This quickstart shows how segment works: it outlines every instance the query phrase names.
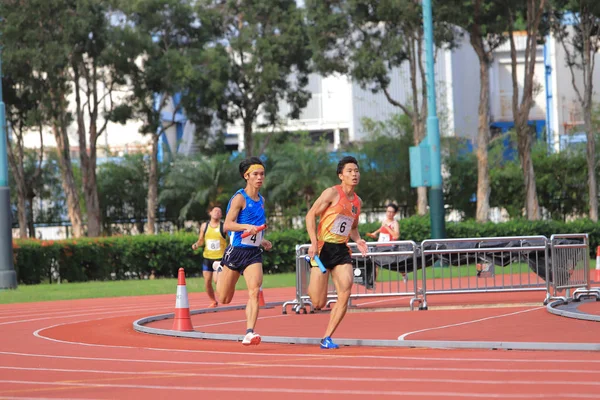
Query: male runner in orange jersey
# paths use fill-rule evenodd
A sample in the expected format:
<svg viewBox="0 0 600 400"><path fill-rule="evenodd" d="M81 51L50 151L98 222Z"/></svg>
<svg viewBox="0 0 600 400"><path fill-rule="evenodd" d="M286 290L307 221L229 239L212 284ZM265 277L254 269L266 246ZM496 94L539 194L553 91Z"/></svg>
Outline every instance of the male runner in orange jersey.
<svg viewBox="0 0 600 400"><path fill-rule="evenodd" d="M327 285L330 273L338 296L330 316L330 320L320 345L322 349L336 349L340 347L332 341L331 337L342 320L346 313L353 283L353 274L351 252L347 244L349 239L353 239L364 256L367 252L367 246L365 241L361 238L357 228L362 201L354 191L359 182L360 174L357 159L348 155L338 162L337 173L342 184L326 189L315 202L306 215L306 225L311 243L308 254L311 259L317 254L328 271L324 274L316 267L311 268L311 273L308 293L315 308L320 309L326 305L327 297ZM315 222L318 215L320 219L317 231Z"/></svg>

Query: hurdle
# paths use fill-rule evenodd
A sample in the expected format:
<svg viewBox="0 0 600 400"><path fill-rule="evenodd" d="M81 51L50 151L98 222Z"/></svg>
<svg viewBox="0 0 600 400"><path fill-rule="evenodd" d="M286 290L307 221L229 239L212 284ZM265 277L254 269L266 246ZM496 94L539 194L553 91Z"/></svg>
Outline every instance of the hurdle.
<svg viewBox="0 0 600 400"><path fill-rule="evenodd" d="M555 234L549 240L544 236L520 236L426 240L417 245L414 241L369 242L366 257L359 253L355 243L349 243L354 263L354 285L350 300L369 297L410 296L410 310L419 303L419 310L428 309L427 296L443 294L495 293L533 291L545 292L544 305L555 299L578 301L580 297L593 296L600 298L600 289L590 289L589 268L589 242L587 234ZM311 267L303 260L310 245L296 245L296 298L283 304L281 313L286 314L288 306L297 313L313 312L314 308L307 293ZM337 297L333 285L328 283L327 305L336 301ZM571 289L577 289L571 297L567 291ZM558 295L567 289L566 297Z"/></svg>
<svg viewBox="0 0 600 400"><path fill-rule="evenodd" d="M364 256L359 253L355 243L347 244L352 252L354 279L353 291L350 297L350 302L355 299L374 297L411 296L411 308L416 303L421 301L418 287L417 264L416 250L418 246L414 241L393 241L391 242L368 242L368 253ZM307 312L307 307L314 313L314 307L308 295L308 289L311 267L305 260L310 244L296 245L296 298L282 304L282 313L286 314L289 307L298 314ZM328 285L327 306L337 301L337 296L331 281ZM403 276L410 276L410 279L404 279Z"/></svg>

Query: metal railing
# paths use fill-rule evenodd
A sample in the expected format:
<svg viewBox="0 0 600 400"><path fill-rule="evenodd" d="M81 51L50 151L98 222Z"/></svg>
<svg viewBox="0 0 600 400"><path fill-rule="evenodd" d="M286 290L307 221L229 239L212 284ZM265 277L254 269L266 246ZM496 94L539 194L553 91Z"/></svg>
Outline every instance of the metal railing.
<svg viewBox="0 0 600 400"><path fill-rule="evenodd" d="M536 291L546 291L544 305L551 299L576 300L583 296L593 296L600 298L600 289L590 289L589 270L589 243L587 234L569 234L565 235L552 235L550 240L543 236L531 236L425 240L419 245L411 241L404 241L368 243L369 250L366 256L362 256L354 243L349 243L353 258L354 284L350 300L369 297L410 296L410 309L419 302L419 309L427 309L427 295ZM314 311L308 292L311 268L305 259L309 244L296 246L296 298L283 304L283 314L290 305L295 313ZM335 287L328 283L328 305L337 299ZM572 296L568 295L571 289L577 289Z"/></svg>
<svg viewBox="0 0 600 400"><path fill-rule="evenodd" d="M417 243L410 241L396 241L381 243L368 243L369 250L365 257L359 253L355 243L348 244L352 252L354 280L353 290L349 300L372 297L411 296L411 307L414 302L421 300L418 294L418 278L416 272L417 260L416 255ZM308 286L310 281L311 267L305 259L309 247L309 244L296 246L296 299L282 304L282 312L286 315L288 306L297 313L306 312L306 307L309 307L311 312L315 310L308 294ZM334 285L330 282L328 286L328 304L336 301L337 297ZM321 273L316 267L314 273Z"/></svg>

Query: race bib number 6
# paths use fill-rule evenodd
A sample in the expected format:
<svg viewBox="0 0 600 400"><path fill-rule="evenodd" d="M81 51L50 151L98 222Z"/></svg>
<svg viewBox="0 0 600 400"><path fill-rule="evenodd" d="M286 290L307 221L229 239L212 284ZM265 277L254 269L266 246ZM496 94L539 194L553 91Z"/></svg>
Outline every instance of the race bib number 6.
<svg viewBox="0 0 600 400"><path fill-rule="evenodd" d="M341 236L348 237L352 228L353 223L354 219L350 217L342 215L338 215L334 221L331 228L331 232Z"/></svg>
<svg viewBox="0 0 600 400"><path fill-rule="evenodd" d="M256 247L260 246L261 242L262 242L263 232L259 231L257 234L251 235L241 239L241 243L248 246L252 246Z"/></svg>

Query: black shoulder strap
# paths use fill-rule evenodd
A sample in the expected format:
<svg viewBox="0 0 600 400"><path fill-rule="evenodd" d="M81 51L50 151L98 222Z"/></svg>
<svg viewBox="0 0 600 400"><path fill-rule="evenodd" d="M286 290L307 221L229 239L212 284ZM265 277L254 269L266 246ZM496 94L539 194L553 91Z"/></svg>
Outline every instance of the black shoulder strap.
<svg viewBox="0 0 600 400"><path fill-rule="evenodd" d="M224 222L222 221L220 221L220 233L223 238L226 239L226 236L224 230ZM206 225L204 231L204 236L206 236L206 233L210 224L210 221L206 221Z"/></svg>

